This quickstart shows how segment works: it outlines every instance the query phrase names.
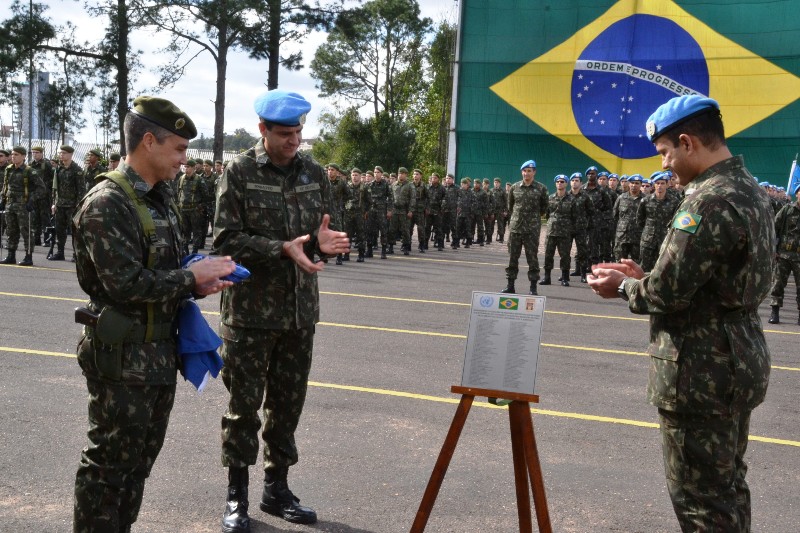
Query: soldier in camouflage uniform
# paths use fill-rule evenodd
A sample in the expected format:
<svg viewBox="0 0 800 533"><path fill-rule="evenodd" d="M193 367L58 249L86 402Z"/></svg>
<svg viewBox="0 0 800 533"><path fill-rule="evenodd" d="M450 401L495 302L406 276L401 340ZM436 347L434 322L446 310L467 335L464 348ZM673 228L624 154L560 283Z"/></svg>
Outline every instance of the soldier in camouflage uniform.
<svg viewBox="0 0 800 533"><path fill-rule="evenodd" d="M85 192L82 183L82 168L72 160L74 148L67 145L60 146L59 155L60 163L56 171L52 186L53 199L51 209L54 215L57 251L47 257L48 260L59 261L65 260L64 249L66 242L67 232L75 207Z"/></svg>
<svg viewBox="0 0 800 533"><path fill-rule="evenodd" d="M379 233L381 249L381 259L386 259L387 247L387 235L389 223L394 207L393 196L391 188L382 171L377 171L381 167L376 167L374 174L375 180L367 187L370 197L370 210L367 222L370 234L366 257L373 257L373 243L377 243Z"/></svg>
<svg viewBox="0 0 800 533"><path fill-rule="evenodd" d="M413 210L413 215L410 220L409 229L409 235L412 235L415 225L417 230L418 247L419 253L424 253L428 246L428 239L426 231L426 219L429 212L429 203L428 190L426 186L422 181L422 171L418 169L414 169L412 175L412 190L415 196L415 206Z"/></svg>
<svg viewBox="0 0 800 533"><path fill-rule="evenodd" d="M411 239L409 223L414 214L416 203L416 196L414 187L408 180L408 170L404 167L399 167L397 180L393 187L394 213L390 221L389 242L389 249L387 253L394 254L394 244L399 236L402 244L401 248L404 255L409 255L411 246Z"/></svg>
<svg viewBox="0 0 800 533"><path fill-rule="evenodd" d="M335 163L331 163L326 167L328 178L331 181L333 202L331 217L335 226L340 228L344 227L344 205L347 199L348 191L347 182L339 166ZM342 265L344 258L343 254L336 255L336 265ZM361 174L359 169L355 168L350 172L357 171Z"/></svg>
<svg viewBox="0 0 800 533"><path fill-rule="evenodd" d="M86 160L86 165L83 171L83 191L87 192L94 186L96 177L101 174L107 171L106 167L102 165L101 160L104 154L98 149L92 149L87 153Z"/></svg>
<svg viewBox="0 0 800 533"><path fill-rule="evenodd" d="M450 238L450 246L453 250L458 248L457 226L458 222L458 212L459 194L460 188L454 184L454 176L448 173L445 178L444 191L441 207L443 241Z"/></svg>
<svg viewBox="0 0 800 533"><path fill-rule="evenodd" d="M426 234L433 237L434 246L441 252L444 248L444 235L442 229L442 206L445 195L445 188L440 182L440 176L436 173L432 173L429 179L428 193L429 203L429 215L427 218L427 225Z"/></svg>
<svg viewBox="0 0 800 533"><path fill-rule="evenodd" d="M771 292L771 305L772 311L768 323L775 324L780 323L779 310L783 304L784 292L790 273L793 273L796 289L797 310L800 310L800 286L800 186L796 186L793 192L797 199L797 202L784 206L778 213L775 220L775 227L777 242L777 254L773 275L773 284ZM798 317L798 324L800 324L800 317Z"/></svg>
<svg viewBox="0 0 800 533"><path fill-rule="evenodd" d="M206 187L206 183L197 172L197 162L191 158L185 166L185 173L178 178L177 195L177 203L181 214L184 243L184 256L189 254L188 246L191 242L192 248L191 253L198 253L198 250L204 246L207 226L206 222L205 211L210 194Z"/></svg>
<svg viewBox="0 0 800 533"><path fill-rule="evenodd" d="M555 177L556 192L549 196L546 216L548 223L545 249L544 270L544 276L539 285L551 285L551 271L554 265L554 255L557 248L560 258L560 267L563 274L559 280L562 286L569 286L570 249L577 209L576 197L567 190L567 175L560 174Z"/></svg>
<svg viewBox="0 0 800 533"><path fill-rule="evenodd" d="M631 312L650 315L650 364L648 400L659 409L667 487L683 532L710 531L747 532L751 530L750 494L745 478L747 467L744 461L752 410L765 399L770 369L770 356L757 309L768 293L776 241L769 200L744 165L742 157L733 157L727 146L718 104L709 98L694 95L674 98L659 108L648 120L647 133L662 158L662 167L671 168L683 184L693 188L673 220L660 256L649 276L633 261L597 267L589 284L601 296L627 299Z"/></svg>
<svg viewBox="0 0 800 533"><path fill-rule="evenodd" d="M185 160L188 140L197 134L191 119L169 102L158 98L138 97L124 122L128 159L117 168L129 190L104 176L79 205L73 220L73 239L77 257L76 268L79 284L89 297L88 313L101 315L99 321L81 320L85 326L77 350L77 359L86 379L88 394L89 444L83 449L75 480L73 532L129 532L139 513L144 485L163 444L175 395L178 358L174 323L181 303L193 295L211 295L232 284L219 279L232 273L235 267L229 258L213 258L196 262L185 270L180 268L181 231L166 180L170 180ZM131 195L149 211L158 239L158 247L152 246Z"/></svg>
<svg viewBox="0 0 800 533"><path fill-rule="evenodd" d="M51 213L52 186L54 174L53 167L47 159L43 157L43 148L40 146L35 146L31 148L32 161L30 163L31 171L39 177L43 184L45 192L34 202L35 209L33 215L34 233L34 242L37 246L42 244L42 235L45 229L49 224Z"/></svg>
<svg viewBox="0 0 800 533"><path fill-rule="evenodd" d="M33 266L32 257L34 245L31 220L36 201L46 192L40 177L25 163L26 148L17 145L11 152L11 164L6 166L0 193L0 211L5 211L5 225L7 236L8 250L7 255L0 263L5 264L14 264L16 260L16 250L22 234L25 250L25 256L18 264L22 266Z"/></svg>
<svg viewBox="0 0 800 533"><path fill-rule="evenodd" d="M351 172L351 181L348 185L348 192L344 210L344 228L350 239L358 251L358 255L357 262L364 262L366 241L365 228L365 221L368 217L370 209L370 196L366 185L361 182L361 175L357 168ZM350 252L347 252L344 257L349 261Z"/></svg>
<svg viewBox="0 0 800 533"><path fill-rule="evenodd" d="M643 198L640 189L643 176L636 174L629 176L628 181L630 189L619 197L614 205L613 213L617 228L615 242L616 240L615 258L620 259L631 259L638 262L640 253L639 249L642 229L637 220L637 213Z"/></svg>
<svg viewBox="0 0 800 533"><path fill-rule="evenodd" d="M473 192L470 187L471 179L465 176L461 181L461 187L458 192L456 214L457 212L457 228L452 237L453 245L453 249L458 249L462 240L465 242L464 247L469 248L472 243L472 235L471 226L475 201L475 197Z"/></svg>
<svg viewBox="0 0 800 533"><path fill-rule="evenodd" d="M591 166L585 171L587 182L582 188L592 202L594 210L594 218L591 230L588 231L589 260L591 264L598 264L603 258L603 236L606 229L606 221L613 209L613 204L607 190L599 185L597 181L597 167Z"/></svg>
<svg viewBox="0 0 800 533"><path fill-rule="evenodd" d="M492 193L490 187L490 181L488 178L484 178L482 182L482 192L484 196L485 206L485 214L483 219L484 233L485 238L484 239L486 245L491 244L494 227L494 206Z"/></svg>
<svg viewBox="0 0 800 533"><path fill-rule="evenodd" d="M576 206L575 222L573 228L572 241L574 241L576 250L575 265L575 271L569 275L579 275L581 283L586 283L586 275L590 271L589 258L589 249L588 234L593 228L595 218L594 205L589 197L582 188L581 180L582 176L579 172L571 174L570 181L571 193L574 197Z"/></svg>
<svg viewBox="0 0 800 533"><path fill-rule="evenodd" d="M517 277L519 258L524 246L528 267L528 279L530 283L530 294L537 295L536 283L539 278L538 252L541 227L541 218L548 210L548 192L547 187L540 183L535 181L536 167L535 161L529 160L521 165L522 180L514 184L508 196L508 210L511 215L509 226L510 235L508 244L509 256L509 264L506 269L507 285L501 292L516 293L515 282Z"/></svg>
<svg viewBox="0 0 800 533"><path fill-rule="evenodd" d="M665 172L660 172L651 177L656 191L642 200L637 213L637 224L641 228L640 251L642 269L646 272L651 271L658 256L661 245L666 237L667 232L679 203L672 197L667 194L668 177Z"/></svg>
<svg viewBox="0 0 800 533"><path fill-rule="evenodd" d="M500 178L494 178L494 186L491 192L491 200L493 216L493 222L489 233L491 241L491 236L494 232L494 224L496 221L497 229L497 236L496 241L503 244L506 226L507 208L507 195Z"/></svg>
<svg viewBox="0 0 800 533"><path fill-rule="evenodd" d="M208 195L205 204L204 209L206 217L205 227L207 232L211 228L211 233L207 233L207 237L213 236L213 220L215 208L216 188L218 177L213 171L213 162L209 159L205 159L203 162L203 173L201 177L205 184Z"/></svg>
<svg viewBox="0 0 800 533"><path fill-rule="evenodd" d="M332 184L319 164L298 151L305 116L312 106L298 93L274 90L262 94L254 101L262 140L229 163L220 182L214 228L214 249L235 259L251 271L251 278L223 293L220 317L220 335L223 339L222 356L225 364L221 377L231 396L222 421L222 464L229 469L227 501L222 523L224 532L250 532L248 509L248 466L256 464L259 448L260 410L263 406L264 471L265 479L260 509L291 522L309 524L317 520L314 510L301 505L288 486L288 469L299 460L294 436L304 404L312 358L315 325L319 320L319 294L317 274L325 265L312 259L315 254L322 258L350 251L348 236L329 227L333 207Z"/></svg>
<svg viewBox="0 0 800 533"><path fill-rule="evenodd" d="M604 213L603 220L604 228L600 235L600 258L602 261L609 262L613 261L613 248L615 240L616 227L616 223L613 216L613 209ZM598 185L606 191L609 197L612 207L618 198L618 194L610 188L609 183L610 174L606 172L600 172L598 175Z"/></svg>
<svg viewBox="0 0 800 533"><path fill-rule="evenodd" d="M477 229L477 242L481 248L484 246L485 238L484 227L484 220L489 208L488 195L483 191L481 179L475 178L473 185L473 191L474 201L472 211L472 219L470 229L470 235L474 238Z"/></svg>
<svg viewBox="0 0 800 533"><path fill-rule="evenodd" d="M120 154L116 152L112 152L109 156L109 165L108 170L116 170L118 167L121 161L121 156Z"/></svg>

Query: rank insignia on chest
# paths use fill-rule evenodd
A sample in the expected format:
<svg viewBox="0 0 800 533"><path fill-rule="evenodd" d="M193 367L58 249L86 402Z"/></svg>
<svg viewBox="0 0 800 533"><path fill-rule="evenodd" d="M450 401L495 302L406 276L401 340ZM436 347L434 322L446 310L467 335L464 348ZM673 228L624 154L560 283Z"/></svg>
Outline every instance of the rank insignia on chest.
<svg viewBox="0 0 800 533"><path fill-rule="evenodd" d="M672 227L692 234L696 233L698 227L702 219L702 217L698 215L690 213L686 211L680 211L675 217L673 221Z"/></svg>

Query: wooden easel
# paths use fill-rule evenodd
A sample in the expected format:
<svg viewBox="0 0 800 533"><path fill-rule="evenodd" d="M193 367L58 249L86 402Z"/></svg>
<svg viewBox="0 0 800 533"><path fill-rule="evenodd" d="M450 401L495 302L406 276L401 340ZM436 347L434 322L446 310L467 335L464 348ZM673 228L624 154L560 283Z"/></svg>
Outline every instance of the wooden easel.
<svg viewBox="0 0 800 533"><path fill-rule="evenodd" d="M423 533L453 455L468 414L476 396L511 400L509 411L511 438L520 533L532 533L532 524L528 481L532 488L539 532L552 533L540 463L537 450L529 402L538 403L539 399L537 395L531 395L458 386L451 386L451 393L463 394L427 486L410 532L415 533Z"/></svg>

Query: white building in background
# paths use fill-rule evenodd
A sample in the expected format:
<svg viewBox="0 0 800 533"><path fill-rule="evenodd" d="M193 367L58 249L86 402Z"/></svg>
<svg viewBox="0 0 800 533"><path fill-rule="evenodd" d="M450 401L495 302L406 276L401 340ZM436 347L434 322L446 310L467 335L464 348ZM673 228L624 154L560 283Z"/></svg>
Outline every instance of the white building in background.
<svg viewBox="0 0 800 533"><path fill-rule="evenodd" d="M36 72L32 95L34 105L30 105L31 92L28 82L22 82L17 85L16 104L12 110L13 128L15 137L14 142L19 142L23 139L31 138L44 140L49 139L56 139L57 133L52 127L40 118L40 103L49 90L50 86L50 76L48 72Z"/></svg>

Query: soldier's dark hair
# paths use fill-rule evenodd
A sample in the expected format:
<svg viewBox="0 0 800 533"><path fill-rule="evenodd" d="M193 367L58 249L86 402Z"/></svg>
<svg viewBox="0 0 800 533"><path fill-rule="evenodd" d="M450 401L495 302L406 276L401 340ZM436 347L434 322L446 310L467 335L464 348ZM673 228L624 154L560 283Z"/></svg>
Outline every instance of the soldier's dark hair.
<svg viewBox="0 0 800 533"><path fill-rule="evenodd" d="M163 144L166 138L174 134L152 122L133 113L128 113L125 118L123 127L125 136L126 153L130 154L136 149L141 142L144 135L148 132L152 133L159 144Z"/></svg>
<svg viewBox="0 0 800 533"><path fill-rule="evenodd" d="M713 109L708 112L692 118L665 133L664 136L671 142L673 146L677 146L679 142L679 135L684 134L698 137L702 144L708 149L715 150L726 145L726 142L721 114L718 109Z"/></svg>

